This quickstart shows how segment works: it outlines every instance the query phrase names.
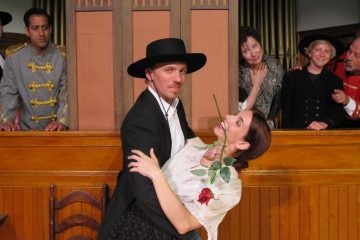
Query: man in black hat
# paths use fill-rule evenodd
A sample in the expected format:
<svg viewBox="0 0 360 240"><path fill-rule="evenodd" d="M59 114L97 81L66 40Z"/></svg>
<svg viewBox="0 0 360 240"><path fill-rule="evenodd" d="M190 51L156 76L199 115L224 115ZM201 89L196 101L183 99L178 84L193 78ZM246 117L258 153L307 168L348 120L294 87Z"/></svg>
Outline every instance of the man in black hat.
<svg viewBox="0 0 360 240"><path fill-rule="evenodd" d="M10 21L11 23L12 18L11 14L8 13L3 11L0 11L0 40L2 40L3 32L3 26L7 25ZM3 76L4 60L4 59L0 52L0 82L2 77Z"/></svg>
<svg viewBox="0 0 360 240"><path fill-rule="evenodd" d="M167 218L162 210L151 181L140 174L130 173L128 167L129 161L128 156L132 155L131 150L136 149L148 154L151 148L153 148L161 166L175 153L184 146L186 139L194 137L194 133L188 125L182 103L178 96L187 74L197 71L206 64L206 56L201 53L187 53L183 40L174 38L167 38L151 42L146 48L146 57L131 64L128 68L129 75L138 78L145 78L147 89L142 92L124 120L121 130L121 136L123 152L123 169L118 176L118 181L104 220L98 236L98 240L107 239L200 239L196 230L183 235L179 234Z"/></svg>
<svg viewBox="0 0 360 240"><path fill-rule="evenodd" d="M344 50L344 46L339 40L331 36L322 34L313 34L301 40L298 46L299 51L309 59L309 63L300 70L289 71L284 76L282 90L282 128L293 128L315 130L331 129L339 126L344 119L345 113L341 105L332 100L331 97L335 89L342 89L343 87L341 79L329 71L326 66L333 58L340 55Z"/></svg>

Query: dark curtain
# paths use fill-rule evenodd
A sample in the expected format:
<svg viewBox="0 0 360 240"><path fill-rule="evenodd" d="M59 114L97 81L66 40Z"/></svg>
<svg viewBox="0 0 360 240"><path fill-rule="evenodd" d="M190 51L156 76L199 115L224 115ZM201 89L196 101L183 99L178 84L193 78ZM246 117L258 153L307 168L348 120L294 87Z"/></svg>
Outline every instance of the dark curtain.
<svg viewBox="0 0 360 240"><path fill-rule="evenodd" d="M251 26L257 29L261 33L262 43L264 53L276 57L283 65L285 71L297 64L297 56L296 25L296 0L239 0L239 27L244 26Z"/></svg>

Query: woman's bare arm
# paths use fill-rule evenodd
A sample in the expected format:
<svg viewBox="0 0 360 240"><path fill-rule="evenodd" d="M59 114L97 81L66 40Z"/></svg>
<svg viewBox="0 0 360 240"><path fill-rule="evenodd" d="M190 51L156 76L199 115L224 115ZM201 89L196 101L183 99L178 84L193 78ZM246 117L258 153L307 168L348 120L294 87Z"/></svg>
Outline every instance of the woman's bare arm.
<svg viewBox="0 0 360 240"><path fill-rule="evenodd" d="M138 150L132 150L133 154L127 158L135 160L128 165L130 172L136 172L141 174L151 179L153 183L156 193L162 209L167 217L181 235L185 233L198 228L202 226L198 221L186 208L173 191L167 181L161 170L154 152L152 148L150 151L150 157Z"/></svg>

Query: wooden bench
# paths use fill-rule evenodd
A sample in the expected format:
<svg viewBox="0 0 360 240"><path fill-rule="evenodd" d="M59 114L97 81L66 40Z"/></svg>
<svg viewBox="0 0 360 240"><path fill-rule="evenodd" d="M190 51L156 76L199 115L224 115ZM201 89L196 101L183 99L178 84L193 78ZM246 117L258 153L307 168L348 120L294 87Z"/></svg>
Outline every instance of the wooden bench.
<svg viewBox="0 0 360 240"><path fill-rule="evenodd" d="M240 174L244 186L241 202L225 218L220 228L219 240L234 240L261 239L263 235L273 239L287 240L292 239L335 239L348 240L357 239L360 232L358 221L360 217L360 155L360 131L274 131L272 144L268 152L258 159L250 163L250 167ZM108 183L112 191L116 181L117 174L121 167L122 154L119 133L115 132L0 132L0 213L6 213L10 216L0 229L0 239L48 240L49 224L49 184L57 184L57 196L62 196L71 191L80 188L100 196L102 183ZM208 143L214 142L214 135L209 131L196 131ZM91 216L100 219L100 214L85 208ZM72 231L87 231L80 227ZM64 233L64 239L70 234ZM70 208L66 214L72 213ZM204 230L200 233L205 237ZM82 208L81 204L75 208Z"/></svg>
<svg viewBox="0 0 360 240"><path fill-rule="evenodd" d="M115 132L46 132L38 131L34 132L0 132L0 212L8 213L10 217L1 230L0 239L13 240L21 239L32 240L49 240L49 184L57 184L57 196L60 197L75 189L82 189L91 193L99 199L102 194L102 183L107 183L113 189L119 169L121 169L121 146L119 133ZM86 214L100 221L102 215L79 203L71 209L85 209ZM88 231L80 226L71 231L77 232ZM72 233L64 231L63 236L66 240ZM65 215L70 214L71 208L63 211ZM91 233L94 240L96 233Z"/></svg>

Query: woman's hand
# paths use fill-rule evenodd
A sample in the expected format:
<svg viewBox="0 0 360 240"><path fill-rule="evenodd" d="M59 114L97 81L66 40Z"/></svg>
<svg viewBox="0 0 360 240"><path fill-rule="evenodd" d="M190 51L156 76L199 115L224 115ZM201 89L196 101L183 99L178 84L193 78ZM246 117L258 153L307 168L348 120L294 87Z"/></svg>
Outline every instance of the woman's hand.
<svg viewBox="0 0 360 240"><path fill-rule="evenodd" d="M327 128L328 126L329 125L324 122L313 121L313 122L308 125L307 129L314 130L322 130Z"/></svg>
<svg viewBox="0 0 360 240"><path fill-rule="evenodd" d="M142 174L142 175L151 179L155 179L158 174L162 174L159 164L158 160L154 152L153 148L151 148L150 151L150 156L148 156L139 150L132 150L133 155L131 155L127 158L129 159L135 160L128 164L129 170L131 172L136 172Z"/></svg>
<svg viewBox="0 0 360 240"><path fill-rule="evenodd" d="M261 85L263 82L267 72L268 71L267 66L265 63L261 62L257 68L255 69L250 69L250 71L253 87L260 89Z"/></svg>
<svg viewBox="0 0 360 240"><path fill-rule="evenodd" d="M260 93L261 87L268 70L267 67L268 66L264 63L262 61L256 69L250 69L250 75L252 82L252 88L250 91L246 100L247 101L247 105L245 110L252 110L255 104L257 98Z"/></svg>
<svg viewBox="0 0 360 240"><path fill-rule="evenodd" d="M132 150L133 155L131 155L127 158L129 159L135 160L128 164L129 170L131 172L136 172L141 174L146 177L150 178L152 182L158 199L161 207L167 217L174 226L179 233L183 234L191 230L201 227L201 225L195 217L188 210L180 200L170 186L167 181L160 168L157 157L155 156L153 148L150 151L150 156L148 156L142 152L138 150Z"/></svg>

